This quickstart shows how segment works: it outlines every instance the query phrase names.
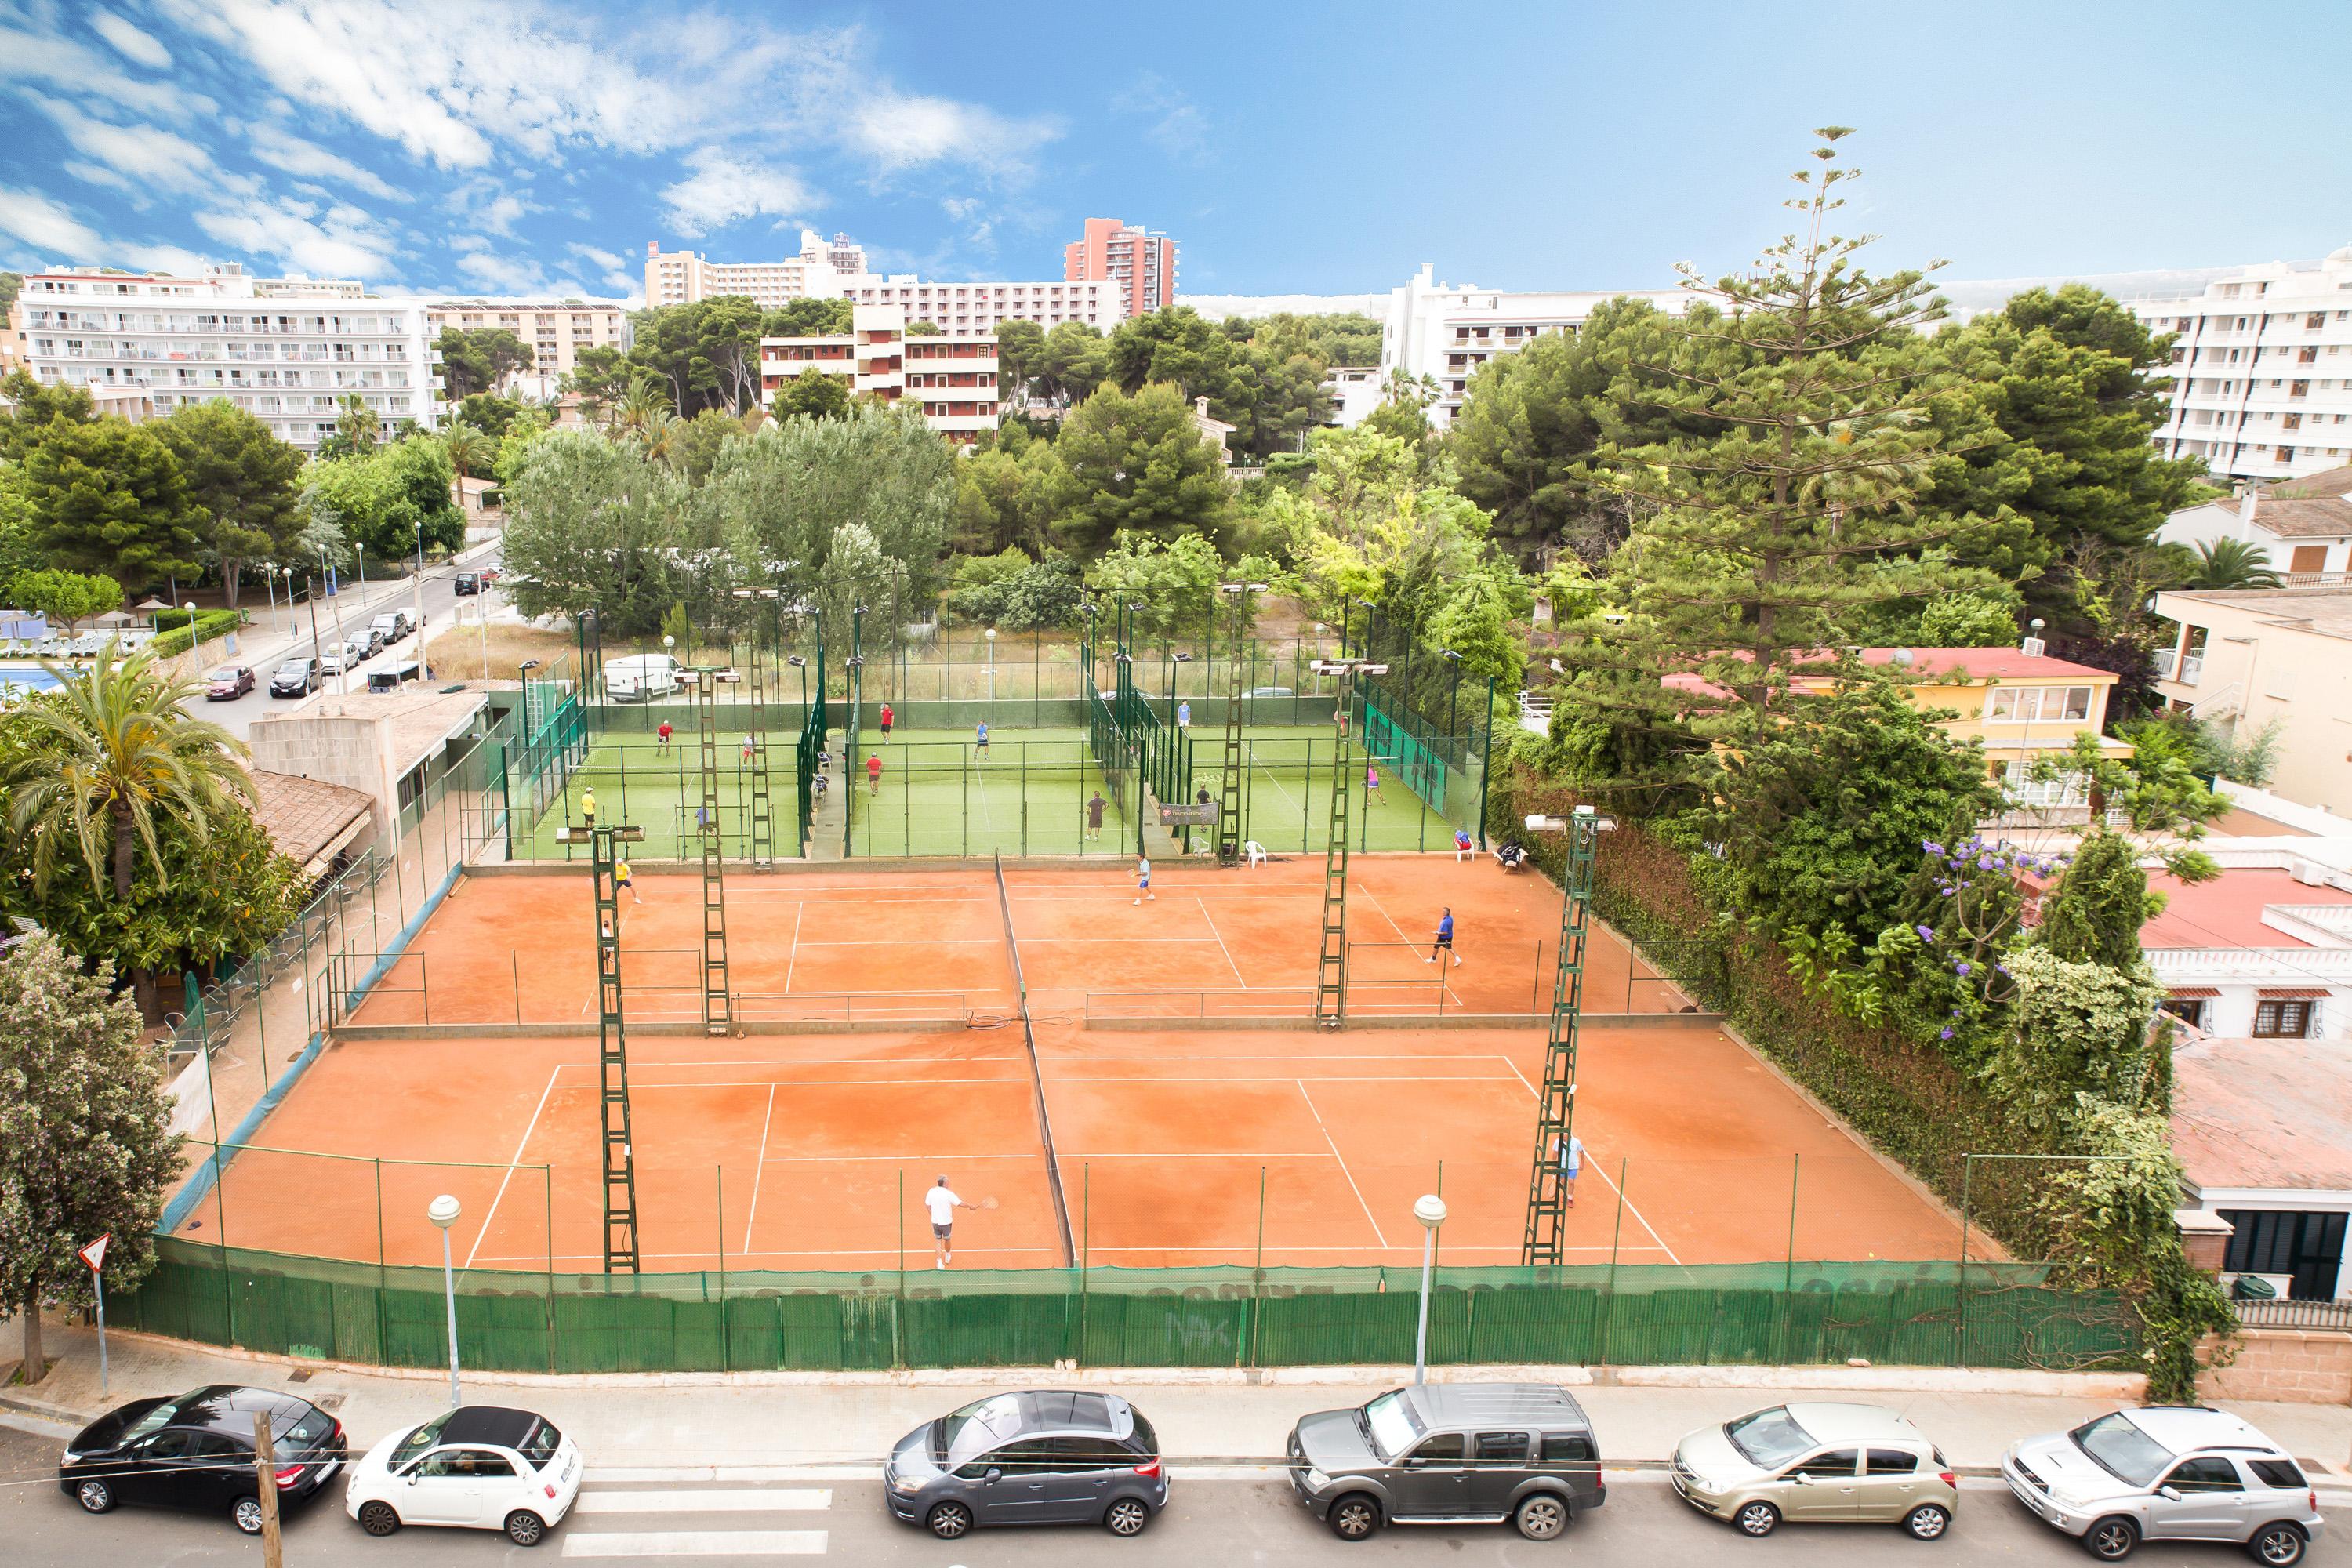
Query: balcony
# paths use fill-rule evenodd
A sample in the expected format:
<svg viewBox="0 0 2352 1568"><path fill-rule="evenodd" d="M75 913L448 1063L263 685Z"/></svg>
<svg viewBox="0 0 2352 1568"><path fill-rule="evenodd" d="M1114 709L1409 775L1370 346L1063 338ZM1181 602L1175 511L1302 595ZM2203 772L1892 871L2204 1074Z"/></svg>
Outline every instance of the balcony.
<svg viewBox="0 0 2352 1568"><path fill-rule="evenodd" d="M2145 955L2157 978L2168 984L2217 983L2352 985L2352 949L2319 949L2296 947L2273 950L2245 948L2189 949L2148 949Z"/></svg>
<svg viewBox="0 0 2352 1568"><path fill-rule="evenodd" d="M2199 685L2201 681L2203 660L2201 654L2190 654L2183 657L2180 661L2177 679L2180 684L2192 687Z"/></svg>

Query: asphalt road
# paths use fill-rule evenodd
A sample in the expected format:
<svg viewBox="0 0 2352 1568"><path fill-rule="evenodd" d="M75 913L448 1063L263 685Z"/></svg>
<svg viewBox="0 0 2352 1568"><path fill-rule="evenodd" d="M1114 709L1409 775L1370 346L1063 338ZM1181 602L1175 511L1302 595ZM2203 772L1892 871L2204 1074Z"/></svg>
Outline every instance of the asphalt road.
<svg viewBox="0 0 2352 1568"><path fill-rule="evenodd" d="M240 739L247 737L252 721L266 710L289 710L299 705L291 699L272 699L267 691L269 676L282 658L312 656L311 604L297 602L289 616L282 601L274 610L267 597L256 603L249 591L242 605L255 615L254 624L239 634L240 652L231 655L223 641L206 644L200 676L227 663L246 663L256 668L257 689L233 701L198 700L196 715L222 724ZM338 605L345 637L361 632L376 615L399 607L415 616L417 600L413 582L395 595L385 594L383 584L375 583L363 608L355 584L346 584L344 593L332 598L321 594L315 605L319 639L332 643ZM459 605L469 625L484 602L479 596L457 597L454 576L497 556L496 547L468 552L457 562L435 563L425 573L423 599L427 631L446 630ZM418 655L421 639L412 637L352 668L350 689L363 691L366 674ZM503 607L507 600L493 588L487 600L491 610ZM338 689L336 679L330 676L322 690Z"/></svg>
<svg viewBox="0 0 2352 1568"><path fill-rule="evenodd" d="M1118 1541L1098 1529L1069 1526L980 1533L959 1543L940 1542L887 1516L877 1482L866 1471L751 1471L715 1481L669 1470L600 1471L593 1455L580 1509L536 1549L518 1549L493 1531L411 1529L383 1541L365 1537L342 1512L340 1479L289 1517L285 1540L289 1568L542 1563L552 1557L625 1561L685 1556L718 1568L762 1568L786 1558L823 1557L860 1568L978 1568L1015 1563L1045 1568L1095 1568L1118 1562L1180 1568L1235 1564L1438 1563L1484 1568L1577 1563L1612 1568L1672 1568L1717 1557L1759 1568L1793 1564L1868 1568L1889 1563L2069 1565L2087 1561L2076 1545L2035 1521L1993 1483L1971 1482L1952 1533L1941 1543L1918 1543L1880 1526L1786 1526L1771 1539L1753 1542L1690 1512L1655 1476L1612 1476L1609 1504L1553 1543L1527 1542L1506 1528L1395 1528L1360 1546L1339 1542L1296 1505L1283 1480L1171 1477L1172 1505L1139 1540ZM257 1563L260 1547L222 1519L125 1508L105 1517L88 1517L53 1485L56 1441L0 1427L0 1541L11 1568L112 1568L112 1564ZM2235 1547L2161 1545L2147 1547L2135 1561L2158 1565L2244 1563ZM2339 1542L2323 1541L2306 1561L2322 1568L2352 1561Z"/></svg>

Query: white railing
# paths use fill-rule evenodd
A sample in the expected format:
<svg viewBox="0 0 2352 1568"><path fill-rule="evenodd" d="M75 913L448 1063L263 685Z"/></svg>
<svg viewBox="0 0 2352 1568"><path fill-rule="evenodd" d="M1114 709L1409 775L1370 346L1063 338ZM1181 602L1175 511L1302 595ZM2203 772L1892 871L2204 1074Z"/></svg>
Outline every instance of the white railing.
<svg viewBox="0 0 2352 1568"><path fill-rule="evenodd" d="M2283 984L2352 984L2352 949L2264 949L2244 948L2204 949L2147 949L2145 956L2156 975L2168 983L2231 981Z"/></svg>
<svg viewBox="0 0 2352 1568"><path fill-rule="evenodd" d="M2200 698L2190 707L2190 717L2199 719L2226 716L2235 712L2240 709L2242 691L2242 683L2233 682L2216 692Z"/></svg>

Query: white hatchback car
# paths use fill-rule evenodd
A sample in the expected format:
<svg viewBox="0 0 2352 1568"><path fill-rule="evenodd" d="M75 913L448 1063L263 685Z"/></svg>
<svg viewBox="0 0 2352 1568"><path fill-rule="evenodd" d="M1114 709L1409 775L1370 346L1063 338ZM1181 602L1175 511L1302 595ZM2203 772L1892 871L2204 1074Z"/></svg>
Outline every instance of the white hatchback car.
<svg viewBox="0 0 2352 1568"><path fill-rule="evenodd" d="M501 1529L517 1546L533 1546L571 1510L581 1486L583 1466L577 1446L541 1416L521 1410L492 1406L459 1406L423 1425L378 1441L350 1470L345 1510L371 1536L388 1536L408 1524Z"/></svg>

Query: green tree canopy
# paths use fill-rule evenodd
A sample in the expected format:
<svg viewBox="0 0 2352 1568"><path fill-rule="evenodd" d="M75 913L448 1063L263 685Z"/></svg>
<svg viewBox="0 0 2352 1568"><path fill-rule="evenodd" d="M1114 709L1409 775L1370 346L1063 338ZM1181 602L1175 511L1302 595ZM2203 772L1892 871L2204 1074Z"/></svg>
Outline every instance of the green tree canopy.
<svg viewBox="0 0 2352 1568"><path fill-rule="evenodd" d="M1224 540L1235 519L1233 495L1218 449L1203 440L1183 395L1174 386L1152 385L1130 395L1111 384L1101 388L1066 416L1055 447L1059 465L1054 492L1053 537L1083 558L1099 554L1120 531L1134 531L1170 541L1187 532Z"/></svg>
<svg viewBox="0 0 2352 1568"><path fill-rule="evenodd" d="M175 457L187 481L190 500L209 517L202 537L205 552L221 572L226 605L236 606L245 567L285 554L304 522L297 503L303 455L251 414L222 398L184 405L152 428Z"/></svg>
<svg viewBox="0 0 2352 1568"><path fill-rule="evenodd" d="M83 619L121 607L124 595L120 583L110 576L73 573L52 568L19 572L9 583L6 592L14 606L40 613L52 621L63 622L70 630Z"/></svg>
<svg viewBox="0 0 2352 1568"><path fill-rule="evenodd" d="M433 345L440 356L445 399L457 404L476 395L492 393L509 374L534 365L533 348L509 328L461 329L446 325Z"/></svg>
<svg viewBox="0 0 2352 1568"><path fill-rule="evenodd" d="M0 380L0 462L22 463L47 426L57 421L78 425L93 421L96 416L91 397L86 388L69 384L40 382L20 366Z"/></svg>
<svg viewBox="0 0 2352 1568"><path fill-rule="evenodd" d="M31 936L0 961L0 1295L23 1324L25 1382L40 1383L47 1367L41 1330L43 1308L79 1308L91 1299L91 1276L76 1251L101 1235L113 1236L106 1259L107 1282L119 1291L133 1288L153 1267L156 1232L183 1140L172 1132L160 1054L148 1047L137 1008L114 989L112 967L101 962L92 973L51 934Z"/></svg>
<svg viewBox="0 0 2352 1568"><path fill-rule="evenodd" d="M847 335L854 331L854 304L845 298L805 298L787 301L784 305L766 312L761 321L761 334L765 337L806 337Z"/></svg>
<svg viewBox="0 0 2352 1568"><path fill-rule="evenodd" d="M152 429L109 416L84 421L56 418L41 427L22 460L21 489L29 514L31 540L54 563L114 576L136 593L176 574L193 579L198 572L201 541L211 519L191 492L186 474L166 443Z"/></svg>
<svg viewBox="0 0 2352 1568"><path fill-rule="evenodd" d="M635 342L629 356L632 363L667 386L671 405L678 417L688 417L707 408L721 408L738 416L759 400L761 383L759 343L762 316L755 302L745 297L723 296L638 312L633 319Z"/></svg>
<svg viewBox="0 0 2352 1568"><path fill-rule="evenodd" d="M848 378L828 374L811 365L776 392L773 409L777 418L835 418L845 415L853 402Z"/></svg>
<svg viewBox="0 0 2352 1568"><path fill-rule="evenodd" d="M679 519L688 505L686 482L632 442L588 430L551 430L533 446L518 472L508 481L504 558L507 585L525 616L597 614L607 637L627 637L653 634L672 600L673 552L680 539Z"/></svg>

